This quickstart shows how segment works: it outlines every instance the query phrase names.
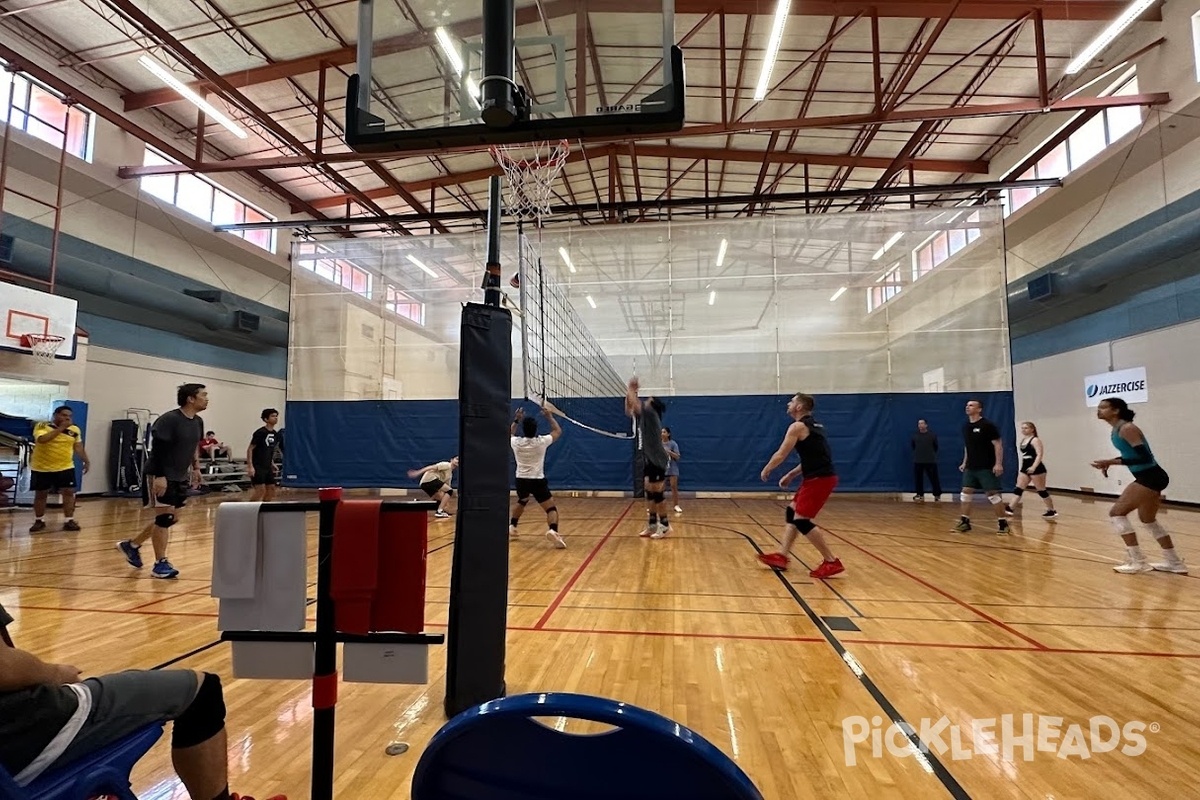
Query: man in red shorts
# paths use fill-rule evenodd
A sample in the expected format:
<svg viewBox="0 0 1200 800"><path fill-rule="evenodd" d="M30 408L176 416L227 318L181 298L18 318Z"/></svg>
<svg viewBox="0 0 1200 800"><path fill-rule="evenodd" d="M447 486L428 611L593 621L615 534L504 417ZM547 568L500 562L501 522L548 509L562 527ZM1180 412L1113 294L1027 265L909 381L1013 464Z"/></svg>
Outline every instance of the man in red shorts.
<svg viewBox="0 0 1200 800"><path fill-rule="evenodd" d="M785 461L793 447L800 458L800 465L783 476L779 482L780 488L786 488L794 477L802 474L802 482L786 512L786 525L780 552L758 555L761 561L776 570L786 570L789 564L789 553L797 535L803 533L823 556L822 564L810 572L810 577L822 579L844 572L843 564L834 556L825 539L825 531L812 521L819 513L838 483L830 449L822 427L811 415L816 401L810 396L799 392L788 402L787 413L795 420L789 427L781 445L761 472L760 477L765 483L773 471Z"/></svg>

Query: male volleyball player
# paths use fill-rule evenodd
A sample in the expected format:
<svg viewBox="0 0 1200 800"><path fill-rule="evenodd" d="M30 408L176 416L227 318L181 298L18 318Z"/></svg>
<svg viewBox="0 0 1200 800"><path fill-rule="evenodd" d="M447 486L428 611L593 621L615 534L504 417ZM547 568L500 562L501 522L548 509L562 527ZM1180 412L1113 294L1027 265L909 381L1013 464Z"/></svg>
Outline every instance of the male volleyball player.
<svg viewBox="0 0 1200 800"><path fill-rule="evenodd" d="M795 450L801 463L780 479L779 486L786 489L796 475L802 475L802 481L786 511L786 524L780 550L776 553L758 555L758 559L775 570L787 570L789 563L789 553L797 535L802 533L820 553L823 559L821 565L810 571L810 577L825 579L844 572L844 566L827 545L824 529L812 522L822 509L838 482L830 448L822 425L816 422L812 414L815 406L815 398L799 392L788 401L787 413L793 419L779 448L760 473L761 481L767 481L774 470L785 462L790 451Z"/></svg>
<svg viewBox="0 0 1200 800"><path fill-rule="evenodd" d="M640 536L659 540L670 534L670 523L664 491L669 458L661 438L662 417L667 407L662 400L651 396L642 401L638 396L639 383L637 378L631 378L628 383L625 406L627 414L639 422L642 444L644 485L648 511L648 524Z"/></svg>
<svg viewBox="0 0 1200 800"><path fill-rule="evenodd" d="M451 485L452 474L458 465L460 459L456 456L448 461L438 462L416 470L409 470L407 474L411 478L420 477L419 484L421 489L432 499L438 502L438 507L434 515L435 519L446 519L451 516L447 509L450 497L455 493Z"/></svg>
<svg viewBox="0 0 1200 800"><path fill-rule="evenodd" d="M178 520L178 515L186 503L189 489L201 485L199 444L205 433L204 423L199 414L209 406L208 392L203 384L192 383L179 386L177 390L177 408L163 414L154 422L151 432L151 449L143 480L143 503L157 512L154 520L137 537L119 542L117 546L131 566L140 569L143 565L139 549L147 539L151 539L155 557L152 577L164 579L176 578L180 572L167 560L168 531Z"/></svg>
<svg viewBox="0 0 1200 800"><path fill-rule="evenodd" d="M265 424L254 432L247 451L247 472L253 488L252 501L270 501L274 499L277 482L274 471L274 459L281 439L275 429L278 422L279 414L277 409L267 408L262 411L260 418Z"/></svg>
<svg viewBox="0 0 1200 800"><path fill-rule="evenodd" d="M1102 399L1097 408L1097 417L1112 426L1111 441L1120 454L1119 458L1093 461L1091 465L1107 477L1109 468L1118 465L1127 466L1135 480L1127 485L1109 511L1110 522L1127 547L1128 562L1113 568L1116 572L1127 574L1145 573L1155 570L1187 575L1188 570L1183 560L1176 552L1170 535L1156 519L1163 492L1169 484L1169 476L1158 463L1139 427L1133 423L1135 413L1123 398ZM1139 546L1137 536L1126 515L1136 509L1141 522L1159 543L1164 561L1150 564Z"/></svg>
<svg viewBox="0 0 1200 800"><path fill-rule="evenodd" d="M510 428L510 444L516 460L516 486L517 500L512 511L510 521L510 538L517 538L519 521L531 496L546 512L548 527L545 535L559 550L567 547L558 529L559 518L554 499L545 476L545 458L548 447L561 437L562 430L553 413L553 406L547 402L542 408L542 412L549 422L551 429L550 434L538 435L538 423L536 419L524 417L524 409L518 409ZM519 427L522 435L517 435Z"/></svg>
<svg viewBox="0 0 1200 800"><path fill-rule="evenodd" d="M953 530L962 533L971 531L970 512L975 490L984 491L997 516L998 535L1006 535L1010 533L1005 511L1000 479L1003 474L1003 448L999 429L990 421L983 417L983 404L977 400L968 400L965 411L969 420L963 425L964 455L959 468L964 475L960 498L960 520Z"/></svg>
<svg viewBox="0 0 1200 800"><path fill-rule="evenodd" d="M34 446L29 459L30 471L30 489L34 491L34 504L35 520L28 532L35 533L46 529L44 519L48 496L52 491L61 495L64 520L63 531L79 531L80 527L74 518L76 499L76 477L74 459L77 455L82 461L84 475L89 471L90 463L83 444L81 430L72 422L72 409L65 405L54 410L52 422L39 422L33 429Z"/></svg>

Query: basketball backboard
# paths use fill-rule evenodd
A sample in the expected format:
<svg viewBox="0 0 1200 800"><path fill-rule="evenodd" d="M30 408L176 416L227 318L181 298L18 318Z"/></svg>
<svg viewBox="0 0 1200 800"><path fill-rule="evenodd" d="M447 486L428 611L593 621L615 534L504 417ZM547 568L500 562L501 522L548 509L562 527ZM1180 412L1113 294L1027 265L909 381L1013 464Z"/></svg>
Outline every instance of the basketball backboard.
<svg viewBox="0 0 1200 800"><path fill-rule="evenodd" d="M0 295L0 350L31 354L31 348L22 345L22 335L52 335L64 337L54 358L73 360L76 356L76 334L77 302L73 299L55 295L3 282Z"/></svg>
<svg viewBox="0 0 1200 800"><path fill-rule="evenodd" d="M675 45L674 0L515 0L514 81L528 97L529 116L507 128L488 127L481 118L479 92L483 78L483 25L480 0L433 0L413 6L414 20L388 4L360 1L360 44L359 75L369 75L369 88L353 75L347 97L347 143L360 152L439 150L541 140L619 138L639 133L676 131L682 128L684 87L682 53Z"/></svg>

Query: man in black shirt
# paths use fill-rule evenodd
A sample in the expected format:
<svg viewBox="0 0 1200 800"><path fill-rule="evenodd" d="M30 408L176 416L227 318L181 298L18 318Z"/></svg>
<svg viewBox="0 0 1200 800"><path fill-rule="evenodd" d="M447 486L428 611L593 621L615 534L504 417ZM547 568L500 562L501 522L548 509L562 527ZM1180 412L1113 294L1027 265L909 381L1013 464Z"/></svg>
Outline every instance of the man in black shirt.
<svg viewBox="0 0 1200 800"><path fill-rule="evenodd" d="M977 400L970 400L966 405L967 423L963 426L964 456L960 467L963 477L959 523L953 528L957 532L968 532L972 529L970 521L970 508L975 490L984 491L997 516L998 535L1009 535L1009 529L1005 514L1000 479L1003 473L1003 447L1000 433L997 427L983 416L983 404Z"/></svg>
<svg viewBox="0 0 1200 800"><path fill-rule="evenodd" d="M138 568L144 566L138 548L148 539L152 540L155 557L152 577L167 579L176 578L179 573L167 559L168 529L178 521L178 512L186 503L189 488L200 485L199 443L206 431L199 413L208 407L208 394L204 385L192 383L179 386L177 392L178 408L163 414L153 424L151 434L151 450L143 479L143 500L145 506L154 508L157 513L153 521L135 538L119 542L117 546L131 566Z"/></svg>
<svg viewBox="0 0 1200 800"><path fill-rule="evenodd" d="M940 501L942 490L938 468L938 453L939 447L937 435L930 430L926 420L920 419L918 423L918 429L911 439L914 467L914 484L915 490L914 501L924 502L924 477L929 477L935 501Z"/></svg>
<svg viewBox="0 0 1200 800"><path fill-rule="evenodd" d="M247 470L253 489L251 501L273 501L277 482L274 471L274 459L282 438L275 429L279 418L278 409L268 408L262 411L261 418L265 424L254 433L247 451Z"/></svg>

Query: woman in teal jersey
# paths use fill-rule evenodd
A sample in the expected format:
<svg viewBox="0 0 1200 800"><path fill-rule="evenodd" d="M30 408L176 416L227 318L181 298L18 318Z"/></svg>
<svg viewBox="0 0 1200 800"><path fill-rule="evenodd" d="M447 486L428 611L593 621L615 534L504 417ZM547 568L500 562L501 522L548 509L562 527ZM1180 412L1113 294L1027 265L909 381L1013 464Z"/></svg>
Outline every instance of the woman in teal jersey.
<svg viewBox="0 0 1200 800"><path fill-rule="evenodd" d="M1169 476L1157 462L1140 428L1132 422L1135 415L1123 398L1103 399L1097 407L1097 417L1112 426L1111 441L1120 454L1119 458L1095 460L1090 464L1108 478L1108 469L1117 465L1127 466L1135 479L1127 486L1109 511L1110 522L1127 547L1128 562L1114 568L1118 573L1131 574L1158 571L1187 574L1187 567L1175 550L1169 534L1156 520L1163 493L1169 483ZM1149 563L1139 547L1137 535L1127 515L1135 509L1138 513L1139 519L1159 543L1164 559L1161 563Z"/></svg>

